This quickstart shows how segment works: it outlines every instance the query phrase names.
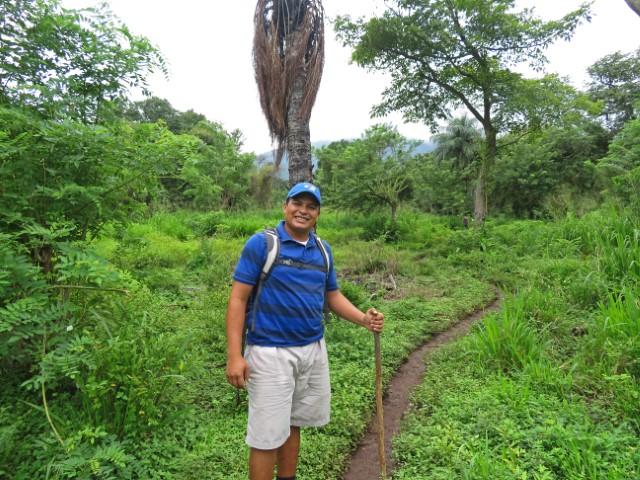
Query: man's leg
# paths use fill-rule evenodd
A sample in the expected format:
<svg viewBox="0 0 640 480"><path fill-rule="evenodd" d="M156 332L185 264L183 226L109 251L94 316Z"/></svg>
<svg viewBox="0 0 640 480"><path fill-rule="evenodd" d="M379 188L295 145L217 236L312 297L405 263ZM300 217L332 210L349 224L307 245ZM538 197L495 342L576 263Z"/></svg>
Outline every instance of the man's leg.
<svg viewBox="0 0 640 480"><path fill-rule="evenodd" d="M278 449L266 450L251 448L250 450L249 463L249 480L273 480L273 473L275 468L276 458L278 453Z"/></svg>
<svg viewBox="0 0 640 480"><path fill-rule="evenodd" d="M279 478L294 478L296 474L297 464L300 446L300 427L292 427L290 429L290 435L284 444L277 450L277 473Z"/></svg>

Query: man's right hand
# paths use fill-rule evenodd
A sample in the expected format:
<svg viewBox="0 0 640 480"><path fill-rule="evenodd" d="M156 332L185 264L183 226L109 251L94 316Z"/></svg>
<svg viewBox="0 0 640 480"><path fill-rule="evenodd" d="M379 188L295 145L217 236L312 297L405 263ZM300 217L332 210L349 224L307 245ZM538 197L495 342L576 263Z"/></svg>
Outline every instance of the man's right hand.
<svg viewBox="0 0 640 480"><path fill-rule="evenodd" d="M249 368L245 360L242 356L231 358L227 360L226 377L229 384L238 388L246 389L246 383L249 382Z"/></svg>

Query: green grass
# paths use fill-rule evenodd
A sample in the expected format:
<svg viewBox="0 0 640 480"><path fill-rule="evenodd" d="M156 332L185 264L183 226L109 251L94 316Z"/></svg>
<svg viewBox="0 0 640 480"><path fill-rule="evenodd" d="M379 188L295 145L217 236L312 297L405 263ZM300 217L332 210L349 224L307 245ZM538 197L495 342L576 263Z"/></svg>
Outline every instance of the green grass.
<svg viewBox="0 0 640 480"><path fill-rule="evenodd" d="M493 301L495 284L504 290L503 308L477 324L469 336L443 350L429 365L424 383L412 395L414 407L395 442L399 468L394 478L558 479L638 477L640 416L638 296L636 286L637 220L607 212L552 222L495 220L477 231L461 229L455 221L406 211L399 215L398 243L387 242L384 218L322 212L318 233L332 244L343 292L363 309L374 305L386 314L387 324L382 338L384 386L414 348L434 334ZM32 375L4 361L3 372L15 374L0 386L2 397L11 400L0 407L0 476L11 479L44 478L85 478L246 479L246 395L236 405L235 390L225 382L225 311L233 269L248 235L279 222L280 210L266 212L158 213L145 222L131 224L125 230L110 228L108 237L92 240L91 249L105 257L120 277L108 284L130 289L130 297L92 291L79 293L80 318L64 353L49 362L54 383L46 384L49 411L66 444L59 446L46 419L40 392L25 390L19 383ZM334 318L326 332L332 375L332 421L326 428L304 430L299 475L306 479L338 480L352 450L362 437L374 411L373 341L370 332Z"/></svg>

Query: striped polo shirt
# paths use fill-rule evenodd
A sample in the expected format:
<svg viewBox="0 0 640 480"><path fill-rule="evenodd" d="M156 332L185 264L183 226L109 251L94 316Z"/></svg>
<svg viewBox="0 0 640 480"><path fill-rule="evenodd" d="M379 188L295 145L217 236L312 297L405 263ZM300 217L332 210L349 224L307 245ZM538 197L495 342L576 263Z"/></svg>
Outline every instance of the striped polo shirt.
<svg viewBox="0 0 640 480"><path fill-rule="evenodd" d="M280 347L307 345L321 339L324 333L323 312L325 289L325 263L320 249L316 243L315 237L311 234L306 246L300 243L287 234L283 220L276 229L280 242L279 258L322 267L316 270L276 264L269 277L263 285L255 320L255 330L248 332L247 340L249 344ZM265 232L259 232L251 237L246 243L233 276L235 281L256 286L267 255ZM330 264L327 291L334 291L338 289L330 247L325 242ZM252 319L253 312L249 314Z"/></svg>

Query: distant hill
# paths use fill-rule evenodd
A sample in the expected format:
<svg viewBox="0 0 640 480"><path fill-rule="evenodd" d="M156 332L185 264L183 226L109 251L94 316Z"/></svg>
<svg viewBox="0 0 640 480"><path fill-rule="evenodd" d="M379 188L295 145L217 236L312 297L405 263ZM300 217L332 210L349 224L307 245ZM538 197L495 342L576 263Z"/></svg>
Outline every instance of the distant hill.
<svg viewBox="0 0 640 480"><path fill-rule="evenodd" d="M414 150L414 155L428 153L435 149L435 143L422 141ZM278 174L278 177L286 180L288 179L288 157L285 151ZM263 164L274 163L274 151L269 151L257 155L257 159ZM319 148L323 147L332 143L334 141L324 140L312 142L312 147ZM312 156L312 161L314 172L317 167L318 159L314 156Z"/></svg>

